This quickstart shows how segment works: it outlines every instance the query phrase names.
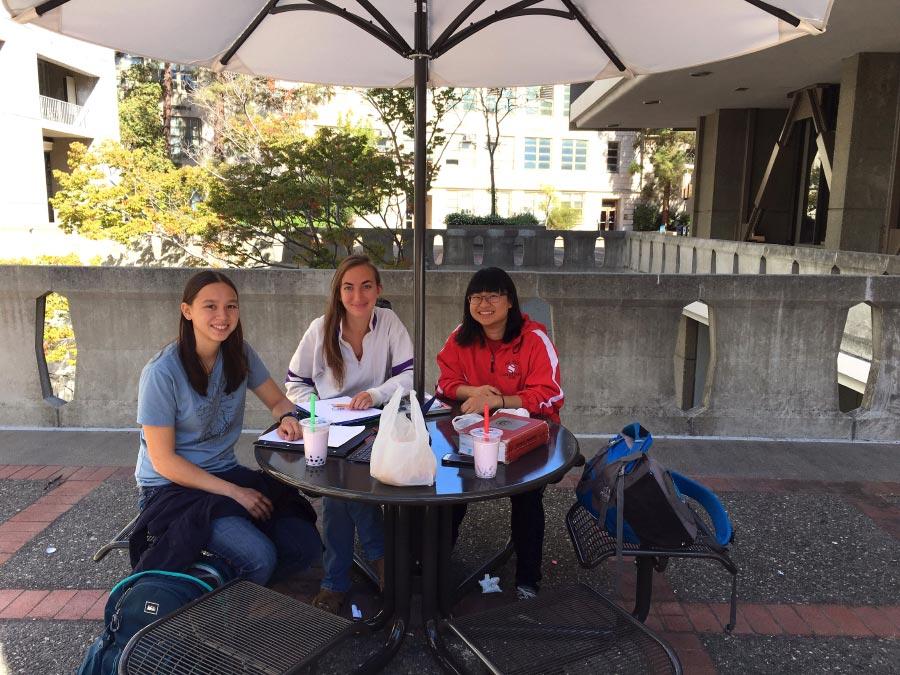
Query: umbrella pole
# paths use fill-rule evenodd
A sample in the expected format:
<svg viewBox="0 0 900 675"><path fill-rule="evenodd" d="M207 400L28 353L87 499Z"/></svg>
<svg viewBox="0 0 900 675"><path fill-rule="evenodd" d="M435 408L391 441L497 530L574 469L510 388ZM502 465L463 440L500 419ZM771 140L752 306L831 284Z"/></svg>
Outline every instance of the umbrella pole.
<svg viewBox="0 0 900 675"><path fill-rule="evenodd" d="M415 34L414 77L415 120L414 125L414 313L414 387L421 403L424 399L425 351L425 258L426 200L426 131L428 62L427 51L427 27L426 2L416 2Z"/></svg>

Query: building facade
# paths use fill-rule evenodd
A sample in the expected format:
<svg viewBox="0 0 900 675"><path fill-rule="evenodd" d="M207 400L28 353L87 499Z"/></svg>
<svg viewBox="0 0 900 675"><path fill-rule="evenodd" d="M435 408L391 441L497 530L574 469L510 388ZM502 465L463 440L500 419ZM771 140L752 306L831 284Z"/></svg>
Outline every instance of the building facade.
<svg viewBox="0 0 900 675"><path fill-rule="evenodd" d="M55 222L55 215L48 201L58 187L51 172L66 169L69 146L75 141L90 145L106 139L118 139L119 133L116 91L116 76L113 51L59 35L34 26L20 26L4 16L0 20L0 147L4 162L0 162L0 234L3 244L3 257L32 257L38 255L59 255L73 250L74 240L62 235ZM77 246L86 254L102 253L109 247L98 243Z"/></svg>

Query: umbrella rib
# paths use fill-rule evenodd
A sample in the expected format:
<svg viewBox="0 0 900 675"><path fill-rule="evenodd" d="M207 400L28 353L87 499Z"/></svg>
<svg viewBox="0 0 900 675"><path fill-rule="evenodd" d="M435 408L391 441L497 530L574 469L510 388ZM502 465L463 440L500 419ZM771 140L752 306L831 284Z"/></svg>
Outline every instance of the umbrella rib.
<svg viewBox="0 0 900 675"><path fill-rule="evenodd" d="M486 1L484 0L473 0L463 10L447 27L442 33L434 42L432 46L432 51L441 52L444 44L452 35L457 28L476 10Z"/></svg>
<svg viewBox="0 0 900 675"><path fill-rule="evenodd" d="M412 49L403 37L399 32L369 0L356 0L384 29L388 33L393 37L397 44L402 46L406 53L412 52Z"/></svg>
<svg viewBox="0 0 900 675"><path fill-rule="evenodd" d="M230 61L236 53L245 43L265 18L278 0L268 0L261 10L238 38L228 49L220 59L219 61L222 66L227 66Z"/></svg>
<svg viewBox="0 0 900 675"><path fill-rule="evenodd" d="M508 19L531 15L545 15L572 20L576 18L569 12L553 9L536 8L532 9L527 7L541 0L526 0L496 12L488 17L472 23L467 27L446 40L444 45L439 49L432 48L430 58L434 59L445 53L461 42L494 23Z"/></svg>
<svg viewBox="0 0 900 675"><path fill-rule="evenodd" d="M799 18L783 9L776 7L762 0L743 0L746 2L758 8L795 27L797 27L801 24L801 20Z"/></svg>
<svg viewBox="0 0 900 675"><path fill-rule="evenodd" d="M571 0L562 0L563 4L568 8L575 18L588 34L602 50L620 72L625 72L627 68L609 44L601 37L597 31L580 10L574 4Z"/></svg>
<svg viewBox="0 0 900 675"><path fill-rule="evenodd" d="M49 0L35 7L35 13L40 16L69 2L69 0Z"/></svg>
<svg viewBox="0 0 900 675"><path fill-rule="evenodd" d="M291 11L319 11L337 16L351 23L377 39L403 57L407 57L411 50L405 40L399 43L390 32L376 26L374 21L364 18L325 0L307 0L307 4L291 4L279 6L272 9L270 13L274 14Z"/></svg>

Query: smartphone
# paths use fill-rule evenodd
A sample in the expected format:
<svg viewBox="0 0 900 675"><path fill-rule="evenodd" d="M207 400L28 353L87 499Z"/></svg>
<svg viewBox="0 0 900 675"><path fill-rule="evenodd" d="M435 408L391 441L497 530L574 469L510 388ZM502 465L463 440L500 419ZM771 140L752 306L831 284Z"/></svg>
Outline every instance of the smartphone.
<svg viewBox="0 0 900 675"><path fill-rule="evenodd" d="M447 466L472 467L474 464L474 460L472 456L459 454L459 453L452 452L445 454L442 458L442 465Z"/></svg>

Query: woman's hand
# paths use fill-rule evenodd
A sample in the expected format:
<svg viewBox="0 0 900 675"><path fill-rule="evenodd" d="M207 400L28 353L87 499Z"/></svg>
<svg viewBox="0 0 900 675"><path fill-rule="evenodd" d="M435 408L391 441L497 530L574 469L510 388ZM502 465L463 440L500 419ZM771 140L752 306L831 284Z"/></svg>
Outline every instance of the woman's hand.
<svg viewBox="0 0 900 675"><path fill-rule="evenodd" d="M497 393L487 393L472 395L461 404L460 408L463 413L483 413L485 405L490 409L495 409L502 406L502 398L500 394L494 390ZM487 388L494 389L492 386Z"/></svg>
<svg viewBox="0 0 900 675"><path fill-rule="evenodd" d="M273 509L271 501L261 493L251 488L246 488L235 485L232 492L229 496L236 501L249 512L254 519L261 520L267 520L271 517Z"/></svg>
<svg viewBox="0 0 900 675"><path fill-rule="evenodd" d="M286 416L281 421L277 429L277 433L279 437L285 440L290 441L298 440L302 435L302 430L298 420L292 416Z"/></svg>
<svg viewBox="0 0 900 675"><path fill-rule="evenodd" d="M347 409L356 410L362 410L372 408L374 403L372 396L366 390L355 395L347 405Z"/></svg>

